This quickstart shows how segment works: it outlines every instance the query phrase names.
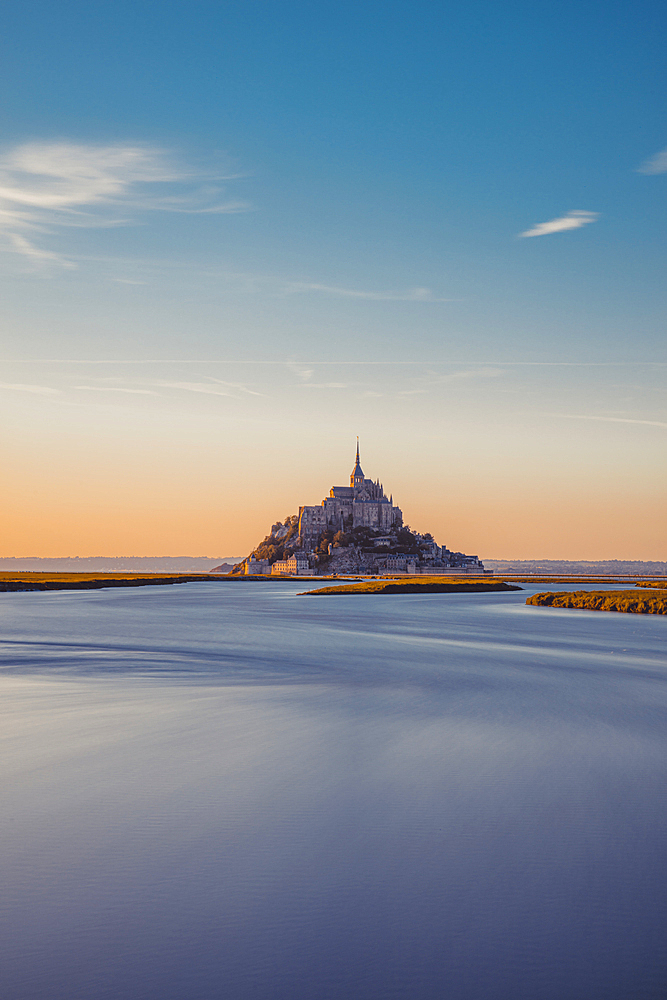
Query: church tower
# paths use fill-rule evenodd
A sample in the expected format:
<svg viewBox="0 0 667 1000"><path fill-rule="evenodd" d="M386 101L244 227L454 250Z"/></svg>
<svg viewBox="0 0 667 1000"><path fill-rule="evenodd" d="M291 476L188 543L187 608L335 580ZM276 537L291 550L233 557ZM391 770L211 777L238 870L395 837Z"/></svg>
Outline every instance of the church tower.
<svg viewBox="0 0 667 1000"><path fill-rule="evenodd" d="M360 465L359 446L359 439L357 436L356 461L353 470L350 476L350 486L356 489L360 489L363 485L364 479L364 475Z"/></svg>

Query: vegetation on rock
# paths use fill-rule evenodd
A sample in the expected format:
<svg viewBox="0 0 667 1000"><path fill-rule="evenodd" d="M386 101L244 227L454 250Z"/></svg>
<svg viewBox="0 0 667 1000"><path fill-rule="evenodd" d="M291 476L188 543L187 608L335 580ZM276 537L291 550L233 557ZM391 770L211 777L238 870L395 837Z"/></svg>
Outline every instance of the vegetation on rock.
<svg viewBox="0 0 667 1000"><path fill-rule="evenodd" d="M352 527L350 518L340 530L330 527L323 528L316 537L311 534L307 536L307 548L302 548L303 543L299 536L299 517L293 515L272 526L271 532L253 551L250 556L231 571L235 575L243 575L253 571L249 560L263 561L264 565L256 568L258 573L265 573L277 560L285 560L300 550L308 560L311 568L316 574L360 572L371 574L387 570L406 571L408 562L421 566L448 567L456 569L467 568L478 561L461 553L454 553L437 545L430 533L421 534L413 531L407 524L383 530L377 527L363 526ZM390 564L386 558L393 557ZM484 571L480 563L479 572Z"/></svg>
<svg viewBox="0 0 667 1000"><path fill-rule="evenodd" d="M271 531L251 554L258 560L268 560L270 564L290 557L298 546L298 515L289 515L284 521L274 524ZM232 572L236 574L244 572L244 562L235 566Z"/></svg>

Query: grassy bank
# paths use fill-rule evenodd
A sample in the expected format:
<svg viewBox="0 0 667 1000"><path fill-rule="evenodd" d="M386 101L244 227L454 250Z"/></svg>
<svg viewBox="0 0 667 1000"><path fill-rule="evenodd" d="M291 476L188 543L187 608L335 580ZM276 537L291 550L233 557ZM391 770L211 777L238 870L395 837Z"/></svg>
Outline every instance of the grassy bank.
<svg viewBox="0 0 667 1000"><path fill-rule="evenodd" d="M34 572L0 573L0 592L102 589L116 587L134 587L156 585L170 585L194 582L231 583L244 583L263 582L270 583L293 582L296 577L258 575L254 576L233 576L204 573L200 574L118 573L42 573Z"/></svg>
<svg viewBox="0 0 667 1000"><path fill-rule="evenodd" d="M663 583L645 582L638 582L637 576L604 577L600 576L533 576L525 574L519 575L498 574L494 579L533 584L543 583L548 584L599 584L610 585L614 584L625 585L635 584L639 586L659 587L667 588L667 579Z"/></svg>
<svg viewBox="0 0 667 1000"><path fill-rule="evenodd" d="M168 585L216 579L208 574L141 574L121 573L117 574L73 573L27 573L0 573L0 592L7 592L98 589L116 587L133 587L153 585Z"/></svg>
<svg viewBox="0 0 667 1000"><path fill-rule="evenodd" d="M327 587L305 592L301 596L344 594L449 593L469 593L511 591L516 591L524 588L499 581L480 580L468 581L443 581L441 577L427 577L420 579L366 581L348 585Z"/></svg>
<svg viewBox="0 0 667 1000"><path fill-rule="evenodd" d="M658 592L630 590L620 590L618 591L594 591L548 592L539 593L528 598L525 604L534 606L620 612L644 614L667 614L667 589Z"/></svg>

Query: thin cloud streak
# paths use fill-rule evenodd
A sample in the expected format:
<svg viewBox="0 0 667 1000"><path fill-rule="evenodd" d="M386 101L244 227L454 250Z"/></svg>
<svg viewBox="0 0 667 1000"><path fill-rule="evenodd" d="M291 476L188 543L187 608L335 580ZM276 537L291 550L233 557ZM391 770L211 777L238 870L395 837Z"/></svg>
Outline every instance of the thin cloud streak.
<svg viewBox="0 0 667 1000"><path fill-rule="evenodd" d="M350 289L318 283L302 282L289 282L285 291L293 294L317 292L337 296L363 300L376 301L434 302L448 302L456 300L435 296L429 288L419 287L403 292L380 292Z"/></svg>
<svg viewBox="0 0 667 1000"><path fill-rule="evenodd" d="M344 389L349 387L349 383L328 382L330 383L307 383L301 386L302 388L315 389Z"/></svg>
<svg viewBox="0 0 667 1000"><path fill-rule="evenodd" d="M111 392L133 394L145 394L155 396L159 394L151 390L143 389L138 389L118 387L104 386L79 385L74 387L75 389L83 391L88 391Z"/></svg>
<svg viewBox="0 0 667 1000"><path fill-rule="evenodd" d="M238 394L242 393L255 396L261 396L265 394L249 389L244 383L233 383L209 377L207 381L203 382L177 381L162 381L148 383L159 387L177 389L199 393L238 398Z"/></svg>
<svg viewBox="0 0 667 1000"><path fill-rule="evenodd" d="M164 381L156 384L164 388L169 388L192 392L222 396L232 396L231 392L225 391L209 383L187 382L173 381L175 382Z"/></svg>
<svg viewBox="0 0 667 1000"><path fill-rule="evenodd" d="M667 149L664 149L647 160L638 168L637 172L649 175L654 175L667 172Z"/></svg>
<svg viewBox="0 0 667 1000"><path fill-rule="evenodd" d="M545 235L580 228L585 225L596 221L599 217L599 213L583 210L572 210L564 216L542 223L535 225L534 227L519 234L520 237L532 237Z"/></svg>
<svg viewBox="0 0 667 1000"><path fill-rule="evenodd" d="M19 383L12 383L0 382L0 389L26 392L36 394L56 394L60 391L51 387Z"/></svg>
<svg viewBox="0 0 667 1000"><path fill-rule="evenodd" d="M242 383L232 382L217 379L211 376L206 377L212 382L251 395L262 396L264 394L248 388L246 384Z"/></svg>
<svg viewBox="0 0 667 1000"><path fill-rule="evenodd" d="M505 371L499 368L481 367L481 368L465 370L452 373L448 378L455 379L488 378L495 378L505 375Z"/></svg>
<svg viewBox="0 0 667 1000"><path fill-rule="evenodd" d="M646 425L667 428L667 422L640 419L587 415L565 414L549 414L553 416L561 417L566 419L581 420L588 420L605 422Z"/></svg>
<svg viewBox="0 0 667 1000"><path fill-rule="evenodd" d="M439 384L462 380L495 378L503 376L506 374L505 370L500 368L494 368L487 366L481 366L476 368L440 374L440 373L432 371L427 374L427 381L431 384Z"/></svg>

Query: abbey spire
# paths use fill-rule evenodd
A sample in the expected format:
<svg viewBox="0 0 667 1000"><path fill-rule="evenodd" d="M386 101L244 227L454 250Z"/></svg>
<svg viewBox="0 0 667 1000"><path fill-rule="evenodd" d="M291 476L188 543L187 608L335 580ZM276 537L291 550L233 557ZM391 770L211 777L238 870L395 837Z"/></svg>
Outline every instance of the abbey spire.
<svg viewBox="0 0 667 1000"><path fill-rule="evenodd" d="M357 435L356 458L355 465L350 476L350 487L360 488L363 486L364 478L364 474L360 464L359 443L359 439Z"/></svg>

